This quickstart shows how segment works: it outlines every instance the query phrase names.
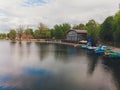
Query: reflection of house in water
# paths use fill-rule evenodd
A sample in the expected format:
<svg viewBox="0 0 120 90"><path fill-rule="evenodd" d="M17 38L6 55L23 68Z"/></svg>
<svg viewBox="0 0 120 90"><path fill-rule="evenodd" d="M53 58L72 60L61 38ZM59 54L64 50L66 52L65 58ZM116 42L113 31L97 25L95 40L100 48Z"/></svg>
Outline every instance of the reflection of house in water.
<svg viewBox="0 0 120 90"><path fill-rule="evenodd" d="M68 30L66 37L68 41L75 41L86 40L87 38L87 30L70 30L69 32Z"/></svg>

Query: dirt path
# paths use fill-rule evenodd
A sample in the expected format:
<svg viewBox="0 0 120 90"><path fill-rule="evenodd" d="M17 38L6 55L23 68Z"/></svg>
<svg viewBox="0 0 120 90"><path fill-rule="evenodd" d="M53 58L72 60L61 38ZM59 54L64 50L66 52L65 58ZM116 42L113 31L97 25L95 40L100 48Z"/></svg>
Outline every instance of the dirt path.
<svg viewBox="0 0 120 90"><path fill-rule="evenodd" d="M111 49L112 49L113 52L120 52L120 48L115 47L111 46L107 46Z"/></svg>

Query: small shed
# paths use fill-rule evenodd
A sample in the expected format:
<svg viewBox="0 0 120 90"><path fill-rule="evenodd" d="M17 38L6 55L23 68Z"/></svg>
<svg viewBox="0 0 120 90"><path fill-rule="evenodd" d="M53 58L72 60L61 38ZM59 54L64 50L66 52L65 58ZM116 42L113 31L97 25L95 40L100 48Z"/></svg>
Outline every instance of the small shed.
<svg viewBox="0 0 120 90"><path fill-rule="evenodd" d="M69 41L75 41L86 40L87 38L87 30L69 30L66 35L66 39Z"/></svg>

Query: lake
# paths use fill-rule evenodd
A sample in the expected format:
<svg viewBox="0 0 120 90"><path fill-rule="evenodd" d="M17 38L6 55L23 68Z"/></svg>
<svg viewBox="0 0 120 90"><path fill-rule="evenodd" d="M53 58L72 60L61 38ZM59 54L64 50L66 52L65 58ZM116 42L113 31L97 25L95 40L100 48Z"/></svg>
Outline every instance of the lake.
<svg viewBox="0 0 120 90"><path fill-rule="evenodd" d="M75 48L71 46L64 45L48 44L42 44L38 42L17 42L1 41L0 44L0 90L120 90L120 60L118 60L106 59L101 56L94 55L93 53L87 51L87 50L79 48Z"/></svg>

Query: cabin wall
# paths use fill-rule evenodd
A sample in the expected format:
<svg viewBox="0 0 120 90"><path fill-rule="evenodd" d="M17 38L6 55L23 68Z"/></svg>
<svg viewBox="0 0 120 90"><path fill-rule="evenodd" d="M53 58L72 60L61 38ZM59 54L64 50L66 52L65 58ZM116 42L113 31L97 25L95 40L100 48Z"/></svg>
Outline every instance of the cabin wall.
<svg viewBox="0 0 120 90"><path fill-rule="evenodd" d="M76 41L85 40L87 38L87 34L85 33L78 33L74 31L69 31L66 36L66 39L70 41Z"/></svg>
<svg viewBox="0 0 120 90"><path fill-rule="evenodd" d="M77 41L77 33L75 31L71 31L67 33L67 40L76 41Z"/></svg>

